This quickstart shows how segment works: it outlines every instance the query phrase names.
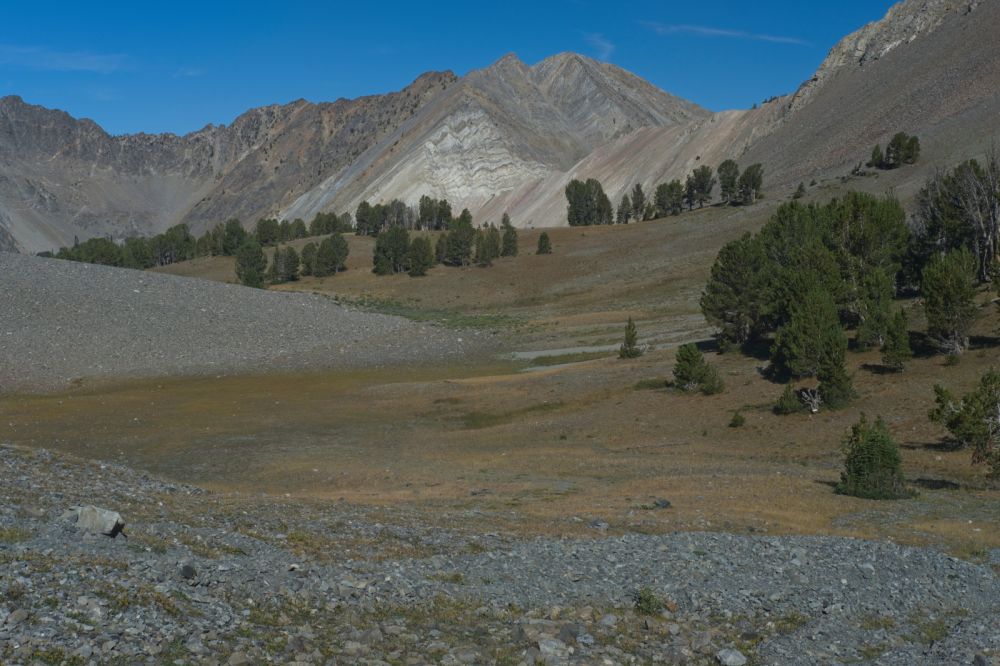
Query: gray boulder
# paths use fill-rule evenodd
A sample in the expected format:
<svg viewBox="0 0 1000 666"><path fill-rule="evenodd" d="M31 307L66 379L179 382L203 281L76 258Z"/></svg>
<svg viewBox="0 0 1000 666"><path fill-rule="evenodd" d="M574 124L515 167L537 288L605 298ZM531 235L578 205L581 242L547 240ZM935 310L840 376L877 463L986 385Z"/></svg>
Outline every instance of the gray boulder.
<svg viewBox="0 0 1000 666"><path fill-rule="evenodd" d="M62 515L62 519L75 524L77 530L95 534L101 534L113 538L122 533L126 523L118 512L99 508L92 505L73 507Z"/></svg>

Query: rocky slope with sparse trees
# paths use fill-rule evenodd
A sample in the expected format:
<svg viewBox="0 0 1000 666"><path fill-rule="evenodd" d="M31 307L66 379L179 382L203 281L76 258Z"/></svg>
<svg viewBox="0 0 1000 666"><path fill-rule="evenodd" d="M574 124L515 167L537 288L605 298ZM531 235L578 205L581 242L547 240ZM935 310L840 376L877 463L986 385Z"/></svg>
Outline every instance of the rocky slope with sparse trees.
<svg viewBox="0 0 1000 666"><path fill-rule="evenodd" d="M184 221L196 235L234 216L250 226L259 218L312 219L316 213L352 210L362 201L387 202L396 198L414 206L422 195L449 199L457 210L468 207L477 219L496 222L505 211L522 226L552 226L565 223L564 188L574 179L598 178L614 203L640 182L651 195L657 184L684 178L702 164L719 165L731 159L745 165L760 163L775 188L792 187L802 179L867 160L872 145L885 143L899 130L920 135L934 162L956 163L982 149L982 138L995 133L1000 85L1000 54L993 46L1000 13L995 3L906 0L878 21L843 39L811 78L792 96L776 96L752 110L712 113L668 94L620 68L573 54L558 54L530 67L512 55L459 79L449 72L425 74L398 93L318 104L302 101L250 110L228 126L211 126L185 136L157 135L110 136L94 123L8 97L0 99L0 248L36 252L70 245L75 237L153 235Z"/></svg>

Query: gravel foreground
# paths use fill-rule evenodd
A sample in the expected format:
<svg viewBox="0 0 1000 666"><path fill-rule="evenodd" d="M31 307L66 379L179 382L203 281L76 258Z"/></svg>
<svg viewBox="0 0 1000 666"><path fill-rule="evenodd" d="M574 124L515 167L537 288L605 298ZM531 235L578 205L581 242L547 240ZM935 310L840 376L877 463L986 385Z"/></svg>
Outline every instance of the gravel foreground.
<svg viewBox="0 0 1000 666"><path fill-rule="evenodd" d="M704 664L1000 664L1000 552L989 553L992 563L974 564L927 549L833 537L760 537L705 533L597 537L593 539L523 538L431 526L405 508L368 508L339 503L211 493L194 487L168 483L117 465L87 462L47 452L0 447L0 664L228 664L289 663L312 664L560 664L681 663ZM129 525L117 539L83 533L60 515L77 503L119 510ZM646 588L643 607L636 607L632 593Z"/></svg>
<svg viewBox="0 0 1000 666"><path fill-rule="evenodd" d="M396 317L348 309L323 296L272 292L189 278L0 252L0 391L59 388L79 378L246 372L282 369L379 367L457 359L492 347L491 335L476 331L453 331Z"/></svg>

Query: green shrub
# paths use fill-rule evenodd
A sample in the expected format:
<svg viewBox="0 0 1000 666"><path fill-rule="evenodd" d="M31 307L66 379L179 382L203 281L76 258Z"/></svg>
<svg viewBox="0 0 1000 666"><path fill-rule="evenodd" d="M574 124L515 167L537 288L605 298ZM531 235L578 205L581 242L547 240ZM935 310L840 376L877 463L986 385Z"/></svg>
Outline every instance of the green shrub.
<svg viewBox="0 0 1000 666"><path fill-rule="evenodd" d="M790 384L787 384L784 390L774 406L772 411L778 415L787 415L803 411L804 407L796 393Z"/></svg>
<svg viewBox="0 0 1000 666"><path fill-rule="evenodd" d="M728 425L731 428L737 428L742 427L745 423L745 418L742 414L740 410L736 410L733 414L731 419Z"/></svg>
<svg viewBox="0 0 1000 666"><path fill-rule="evenodd" d="M619 358L624 359L630 359L639 357L643 354L643 350L637 345L637 329L631 316L627 322L624 341L619 350Z"/></svg>
<svg viewBox="0 0 1000 666"><path fill-rule="evenodd" d="M662 600L658 598L652 590L648 587L644 587L632 593L633 601L636 612L643 615L655 615L660 613L664 610L665 606Z"/></svg>
<svg viewBox="0 0 1000 666"><path fill-rule="evenodd" d="M694 343L690 343L681 346L678 350L674 369L675 385L678 389L687 392L699 391L706 395L721 393L724 389L724 382L716 369L706 362L703 355Z"/></svg>
<svg viewBox="0 0 1000 666"><path fill-rule="evenodd" d="M961 444L972 448L973 463L988 463L994 476L1000 476L1000 402L1000 372L991 368L981 378L979 384L975 389L958 400L948 391L938 384L934 387L936 407L929 413L930 419L945 426L954 438Z"/></svg>
<svg viewBox="0 0 1000 666"><path fill-rule="evenodd" d="M843 443L846 456L845 469L836 490L840 494L869 499L898 499L907 497L901 467L901 460L898 446L891 436L884 422L879 418L872 425L863 413L858 423L854 425Z"/></svg>

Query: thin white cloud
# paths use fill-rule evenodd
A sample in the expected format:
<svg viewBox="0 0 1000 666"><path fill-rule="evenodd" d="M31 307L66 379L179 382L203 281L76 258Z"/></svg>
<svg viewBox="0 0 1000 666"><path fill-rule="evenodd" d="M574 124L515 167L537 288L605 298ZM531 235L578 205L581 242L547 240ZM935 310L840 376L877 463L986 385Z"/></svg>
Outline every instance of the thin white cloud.
<svg viewBox="0 0 1000 666"><path fill-rule="evenodd" d="M192 67L181 67L174 72L173 78L191 78L203 76L205 73L203 69Z"/></svg>
<svg viewBox="0 0 1000 666"><path fill-rule="evenodd" d="M603 60L609 60L615 49L615 44L608 40L601 33L585 33L584 39L596 52L598 59Z"/></svg>
<svg viewBox="0 0 1000 666"><path fill-rule="evenodd" d="M649 29L661 35L680 34L689 34L697 36L731 38L784 44L801 45L808 45L808 41L795 37L774 35L706 26L682 24L666 24L650 21L643 21L642 24Z"/></svg>
<svg viewBox="0 0 1000 666"><path fill-rule="evenodd" d="M119 54L100 54L89 52L72 52L55 50L47 47L0 44L0 67L50 71L63 71L90 72L106 74L123 69L127 63L127 57Z"/></svg>

